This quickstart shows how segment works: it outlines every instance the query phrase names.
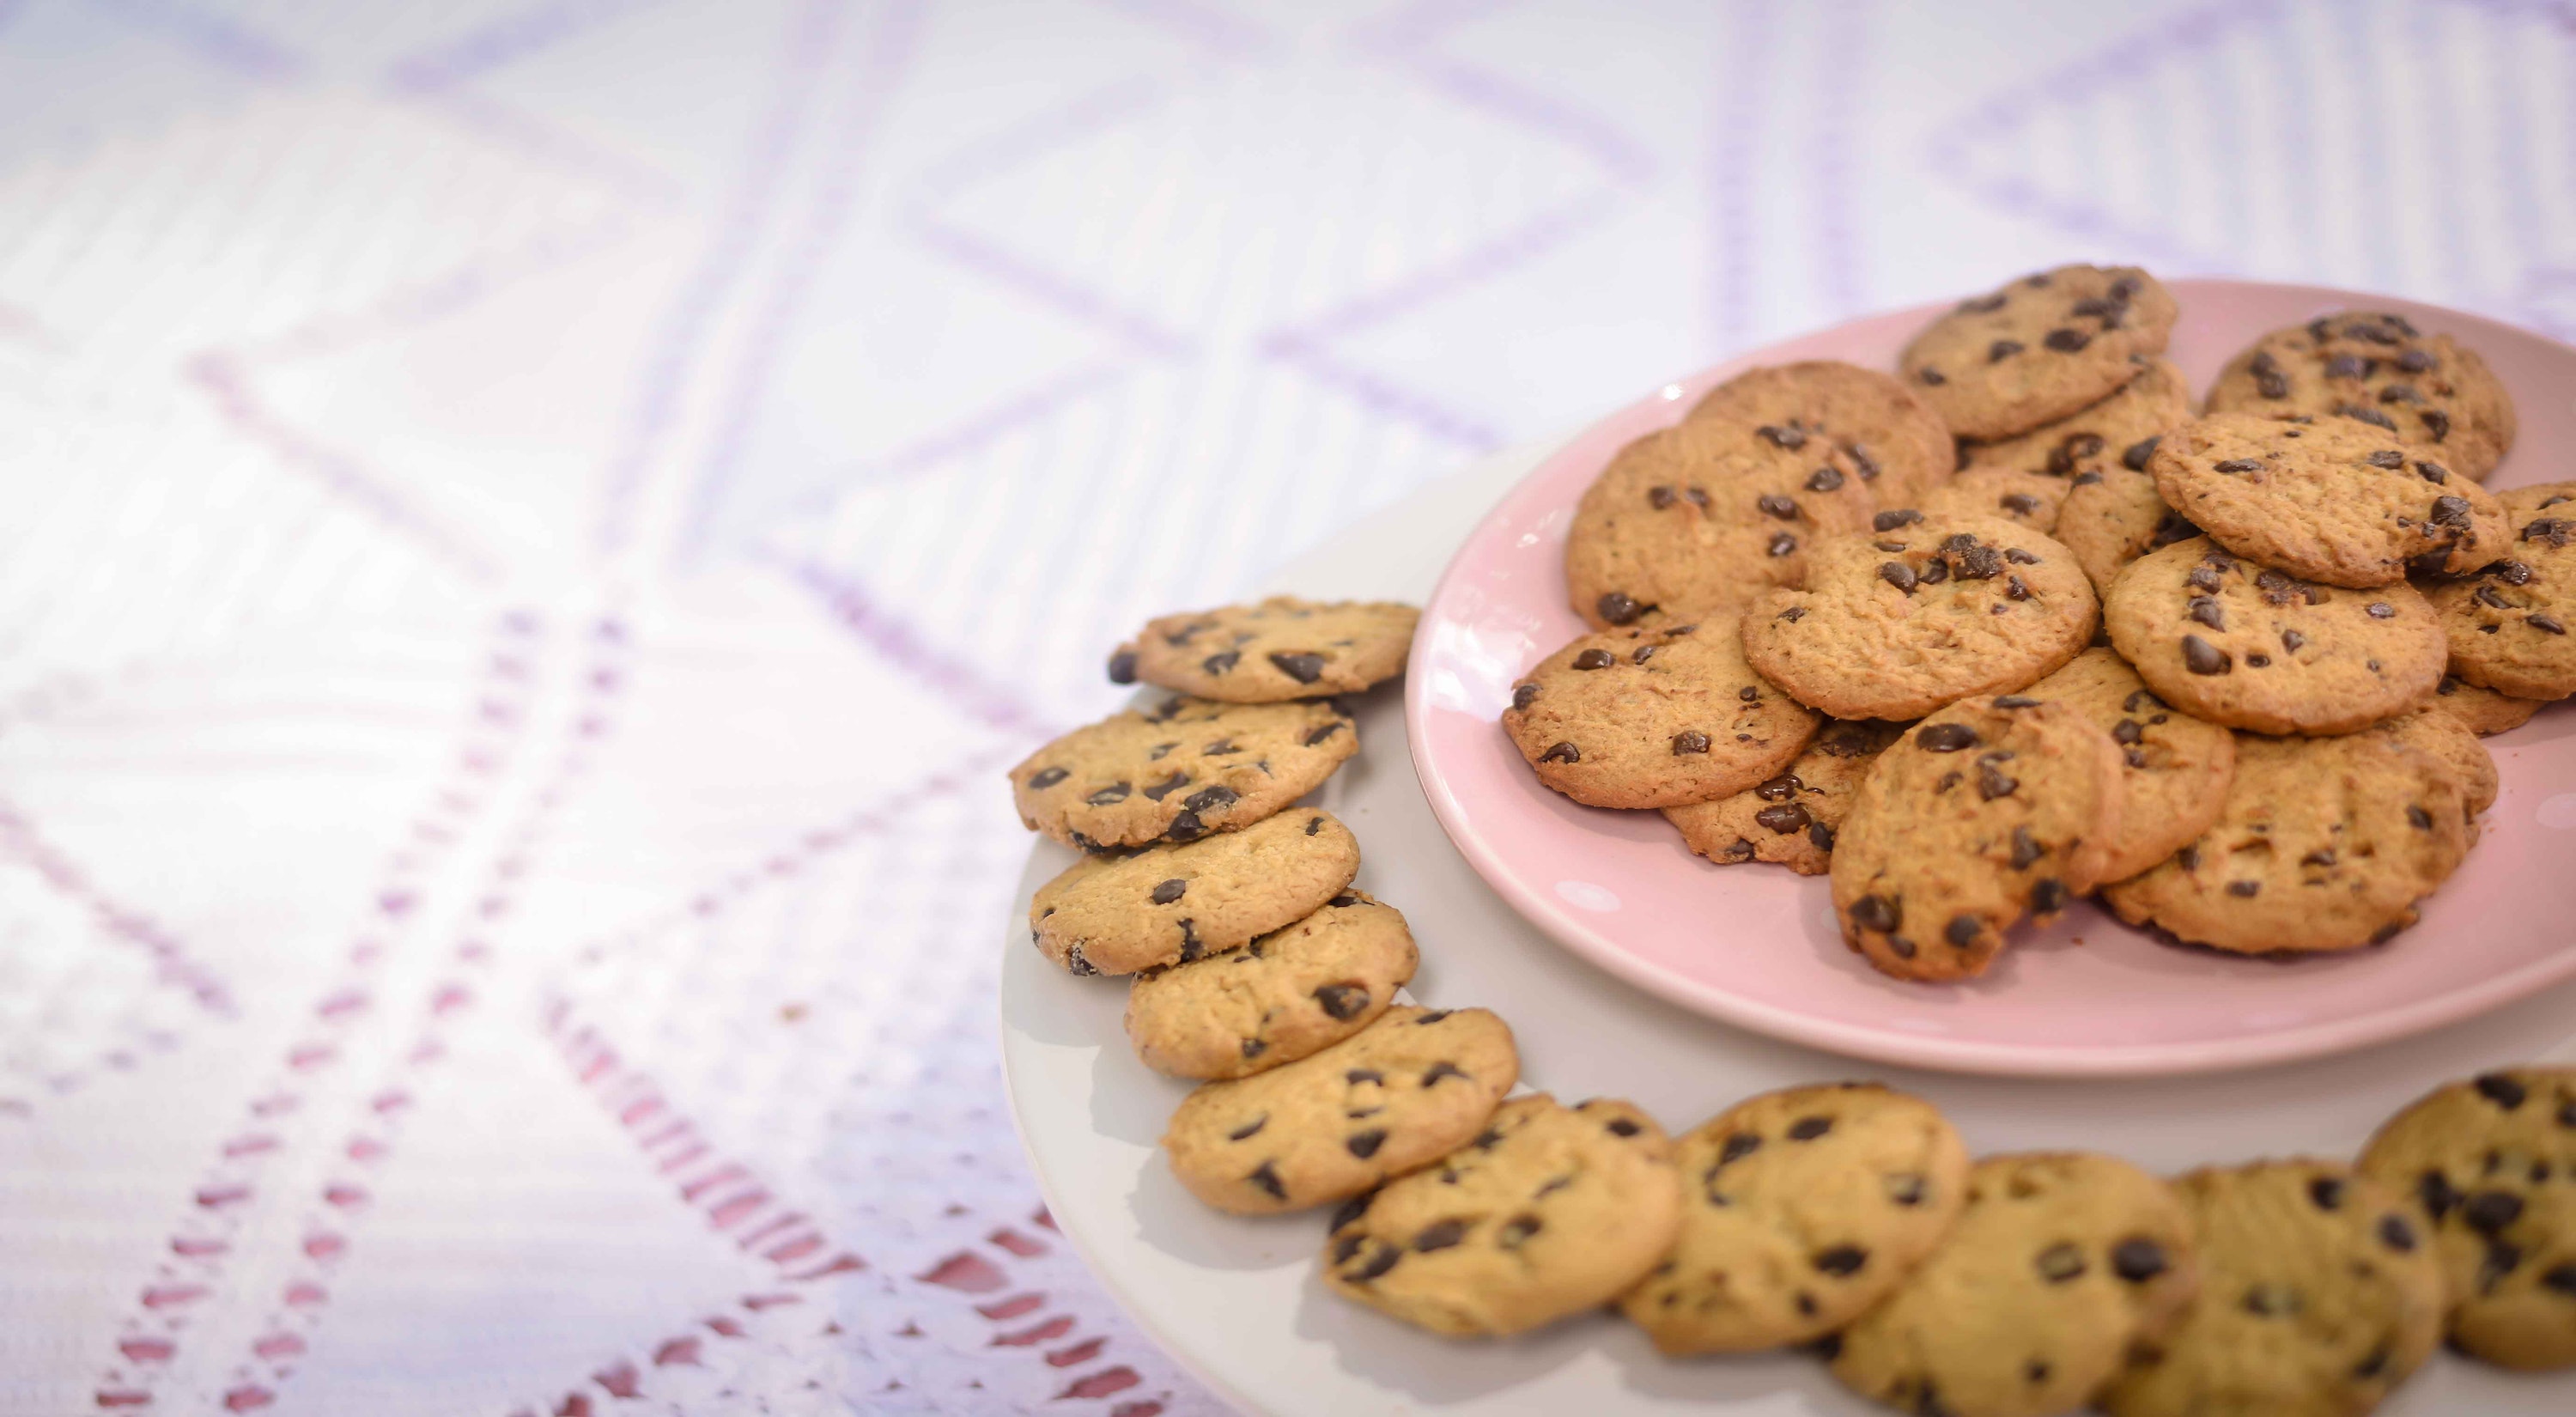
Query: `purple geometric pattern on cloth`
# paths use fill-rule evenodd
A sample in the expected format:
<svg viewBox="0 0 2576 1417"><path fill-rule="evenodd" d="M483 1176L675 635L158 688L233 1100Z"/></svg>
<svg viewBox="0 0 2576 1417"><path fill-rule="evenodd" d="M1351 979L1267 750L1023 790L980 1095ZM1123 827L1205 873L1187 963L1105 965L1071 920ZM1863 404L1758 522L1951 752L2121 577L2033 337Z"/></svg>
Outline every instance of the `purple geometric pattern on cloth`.
<svg viewBox="0 0 2576 1417"><path fill-rule="evenodd" d="M2541 135L2576 131L2576 11L2539 0L2135 4L2023 16L1857 0L1597 7L1477 0L1289 8L1181 0L1018 8L923 0L498 0L448 13L242 0L0 0L0 106L56 70L203 75L203 93L43 92L0 163L0 467L34 468L0 610L0 1288L49 1370L0 1378L0 1411L515 1413L897 1411L1153 1417L1218 1407L1124 1321L1050 1228L1003 1112L990 1037L994 926L1027 849L998 774L1037 741L1113 705L1100 654L1148 613L1241 595L1297 547L1482 452L1536 438L1734 349L1879 305L1969 290L2019 266L2101 256L2387 287L2576 333L2576 182Z"/></svg>

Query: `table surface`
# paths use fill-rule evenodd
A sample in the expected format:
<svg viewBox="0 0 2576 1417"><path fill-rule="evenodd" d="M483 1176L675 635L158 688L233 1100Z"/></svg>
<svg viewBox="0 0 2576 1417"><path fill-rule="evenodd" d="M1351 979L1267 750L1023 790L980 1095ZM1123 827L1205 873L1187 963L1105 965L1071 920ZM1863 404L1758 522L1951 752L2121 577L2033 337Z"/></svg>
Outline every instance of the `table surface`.
<svg viewBox="0 0 2576 1417"><path fill-rule="evenodd" d="M1677 1132L1758 1091L1843 1078L1877 1079L1935 1100L1978 1152L2075 1148L2110 1151L2161 1173L2266 1156L2351 1156L2378 1121L2437 1082L2523 1059L2576 1060L2576 980L2428 1035L2305 1063L2198 1077L2110 1080L1968 1076L1861 1062L1756 1035L1692 1013L1603 972L1546 936L1487 887L1440 829L1417 781L1395 692L1362 701L1359 752L1314 799L1351 824L1364 854L1358 887L1404 911L1424 956L1409 996L1433 1006L1492 1008L1511 1025L1523 1058L1522 1085L1573 1101L1601 1095L1633 1099ZM1811 1358L1785 1353L1697 1363L1664 1360L1624 1321L1592 1315L1510 1342L1462 1344L1420 1334L1332 1296L1315 1277L1323 1227L1317 1214L1252 1220L1218 1214L1194 1202L1171 1177L1155 1141L1187 1086L1146 1070L1125 1042L1119 981L1071 978L1026 945L1022 917L1005 923L1001 1000L1005 1073L1016 1116L1059 1226L1146 1330L1244 1408L1289 1417L1427 1409L1453 1414L1730 1412L1778 1417L1864 1417L1881 1409L1843 1393ZM1495 457L1370 518L1282 571L1271 588L1310 595L1422 597L1450 547L1538 457L1537 450ZM2381 1410L2391 1417L2544 1417L2566 1410L2576 1378L2515 1376L2442 1353ZM1038 843L1021 880L1020 902L1073 858L1069 849Z"/></svg>
<svg viewBox="0 0 2576 1417"><path fill-rule="evenodd" d="M1299 551L1485 454L1575 425L1671 376L1782 335L2084 257L2394 291L2565 333L2576 329L2576 43L2552 5L2438 0L2018 4L1131 0L1026 7L957 0L0 0L0 473L12 515L0 573L0 1413L556 1414L901 1411L1149 1417L1222 1405L1127 1322L1047 1221L1000 1096L990 935L1028 851L998 774L1038 741L1109 709L1101 653L1148 614L1238 598Z"/></svg>

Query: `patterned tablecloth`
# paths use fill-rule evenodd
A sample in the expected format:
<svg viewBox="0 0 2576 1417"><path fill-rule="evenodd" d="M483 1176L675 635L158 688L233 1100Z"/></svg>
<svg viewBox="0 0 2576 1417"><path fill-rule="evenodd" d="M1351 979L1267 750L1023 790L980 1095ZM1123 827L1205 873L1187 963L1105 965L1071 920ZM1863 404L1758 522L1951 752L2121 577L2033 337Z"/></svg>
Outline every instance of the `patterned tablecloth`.
<svg viewBox="0 0 2576 1417"><path fill-rule="evenodd" d="M1042 736L1108 709L1101 652L1146 613L1238 595L1295 549L1476 454L1545 433L1759 339L2082 256L2375 287L2576 330L2576 10L2545 3L1904 5L1851 0L1597 5L497 0L405 7L312 0L0 0L0 1136L0 1413L1030 1412L1137 1417L1214 1407L1106 1303L1050 1228L1015 1147L993 1067L991 938L1025 846L998 773Z"/></svg>

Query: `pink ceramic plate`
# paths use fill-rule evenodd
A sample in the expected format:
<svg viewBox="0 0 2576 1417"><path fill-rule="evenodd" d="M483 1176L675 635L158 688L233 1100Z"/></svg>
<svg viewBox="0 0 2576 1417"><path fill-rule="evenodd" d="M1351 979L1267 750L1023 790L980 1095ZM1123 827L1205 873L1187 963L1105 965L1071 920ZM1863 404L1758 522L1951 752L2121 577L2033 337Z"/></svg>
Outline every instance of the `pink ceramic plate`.
<svg viewBox="0 0 2576 1417"><path fill-rule="evenodd" d="M1822 1048L1893 1062L1980 1072L2062 1075L2159 1074L2246 1066L2349 1049L2462 1019L2576 974L2576 707L2554 706L2514 733L2488 740L2504 782L2478 847L2413 928L2385 947L2282 964L2163 945L2084 902L2051 929L2023 934L1984 978L1954 987L1910 984L1877 975L1840 941L1824 881L1763 864L1719 868L1690 855L1660 813L1586 809L1540 786L1496 723L1516 676L1584 628L1567 606L1560 557L1578 497L1614 451L1636 436L1675 421L1705 388L1751 365L1830 357L1890 369L1903 342L1941 307L1923 306L1788 341L1705 372L1608 416L1549 457L1503 499L1458 552L1428 604L1410 662L1406 719L1421 783L1442 825L1482 877L1521 913L1580 956L1646 989L1724 1021ZM2441 308L2320 288L2215 280L2173 281L2183 312L2168 355L2203 389L2229 356L2264 331L2344 308L2390 309L2477 347L2512 391L2521 417L2520 440L2490 488L2576 476L2576 351L2519 329Z"/></svg>

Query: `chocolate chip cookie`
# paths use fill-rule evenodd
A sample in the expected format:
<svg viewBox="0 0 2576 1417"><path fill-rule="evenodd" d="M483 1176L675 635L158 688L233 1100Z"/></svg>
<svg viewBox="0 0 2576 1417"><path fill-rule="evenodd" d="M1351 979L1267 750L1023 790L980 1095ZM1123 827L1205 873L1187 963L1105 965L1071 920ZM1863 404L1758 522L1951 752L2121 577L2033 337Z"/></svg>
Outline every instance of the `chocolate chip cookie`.
<svg viewBox="0 0 2576 1417"><path fill-rule="evenodd" d="M2423 333L2401 315L2348 311L2270 333L2231 361L2211 388L2207 402L2210 412L2245 412L2274 418L2342 416L2376 427L2472 481L2485 478L2515 441L2516 419L2511 399L2479 355L2445 335Z"/></svg>
<svg viewBox="0 0 2576 1417"><path fill-rule="evenodd" d="M2356 1417L2371 1410L2424 1362L2438 1341L2444 1304L2441 1270L2422 1234L2423 1219L2409 1198L2337 1162L2293 1159L2197 1170L2170 1183L2193 1224L2201 1267L2200 1295L2168 1338L2140 1348L2096 1401L2114 1417L2194 1417L2214 1413L2264 1414L2268 1417Z"/></svg>
<svg viewBox="0 0 2576 1417"><path fill-rule="evenodd" d="M1124 1027L1140 1058L1158 1072L1184 1079L1224 1079L1243 1077L1307 1057L1361 1030L1387 1010L1397 989L1411 979L1418 964L1418 952L1401 913L1358 891L1345 891L1297 921L1231 950L1139 974L1130 988Z"/></svg>
<svg viewBox="0 0 2576 1417"><path fill-rule="evenodd" d="M2430 699L2449 653L2431 605L2404 583L2363 590L2330 588L2240 559L2197 537L2153 552L2123 570L2105 600L2104 621L2112 643L2163 700L2199 718L2258 733L2349 733Z"/></svg>
<svg viewBox="0 0 2576 1417"><path fill-rule="evenodd" d="M1892 1292L1939 1243L1966 1204L1969 1157L1955 1129L1926 1101L1873 1084L1849 1083L1793 1088L1748 1099L1684 1135L1677 1150L1685 1200L1680 1233L1668 1256L1619 1302L1622 1312L1671 1355L1748 1351L1806 1342L1840 1329Z"/></svg>
<svg viewBox="0 0 2576 1417"><path fill-rule="evenodd" d="M1306 810L1278 814L1239 831L1127 853L1087 855L1035 892L1029 913L1033 941L1053 961L1076 975L1122 975L1229 950L1309 914L1346 887L1359 869L1359 846L1345 825L1325 811Z"/></svg>
<svg viewBox="0 0 2576 1417"><path fill-rule="evenodd" d="M1342 1200L1437 1159L1476 1138L1518 1078L1518 1058L1510 1029L1485 1009L1433 1010L1398 1005L1357 1034L1296 1062L1237 1080L1204 1083L1173 1113L1162 1142L1176 1176L1195 1196L1216 1209L1243 1214L1281 1213Z"/></svg>
<svg viewBox="0 0 2576 1417"><path fill-rule="evenodd" d="M1318 602L1278 595L1253 604L1157 618L1111 656L1108 676L1116 683L1144 682L1214 700L1248 703L1272 702L1363 691L1401 672L1419 614L1415 607L1393 602Z"/></svg>
<svg viewBox="0 0 2576 1417"><path fill-rule="evenodd" d="M2536 1370L2576 1367L2576 1068L2516 1067L2442 1087L2383 1124L2361 1154L2360 1170L2387 1186L2416 1197L2432 1219L2433 1242L2447 1282L2449 1340L2470 1354L2510 1368Z"/></svg>
<svg viewBox="0 0 2576 1417"><path fill-rule="evenodd" d="M1820 538L1865 527L1877 504L1855 461L1825 440L1779 425L1751 426L1714 418L1693 420L1641 438L1622 450L1581 498L1568 537L1565 561L1571 606L1594 627L1683 622L1736 610L1767 588L1802 583L1809 548Z"/></svg>
<svg viewBox="0 0 2576 1417"><path fill-rule="evenodd" d="M1972 467L1957 474L1950 482L1916 499L1914 506L1933 520L1960 514L1999 518L2044 535L2053 532L2070 485L2067 480L2042 473L2001 467Z"/></svg>
<svg viewBox="0 0 2576 1417"><path fill-rule="evenodd" d="M1829 869L1835 835L1878 754L1903 732L1903 726L1872 721L1829 721L1784 772L1745 791L1715 801L1663 809L1692 851L1722 865L1758 860L1783 864L1802 875L1821 875Z"/></svg>
<svg viewBox="0 0 2576 1417"><path fill-rule="evenodd" d="M2013 438L1995 442L1963 444L1960 452L1966 463L1961 472L2000 469L2041 474L2064 480L2121 466L2132 455L2142 464L2159 434L2192 418L2189 387L2179 368L2167 359L2152 359L2116 391L2099 402Z"/></svg>
<svg viewBox="0 0 2576 1417"><path fill-rule="evenodd" d="M1755 428L1772 427L1791 434L1820 438L1841 452L1883 505L1901 505L1948 480L1953 464L1951 431L1924 400L1888 374L1839 361L1802 361L1749 370L1715 387L1696 404L1688 417L1724 421Z"/></svg>
<svg viewBox="0 0 2576 1417"><path fill-rule="evenodd" d="M2122 809L2119 828L2110 840L2101 879L2114 882L2148 869L2203 833L2220 816L2234 775L2235 741L2229 730L2175 710L2156 697L2129 665L2108 648L2094 648L2022 692L2027 696L2061 703L2077 711L2111 736L2121 753Z"/></svg>
<svg viewBox="0 0 2576 1417"><path fill-rule="evenodd" d="M1966 516L1935 518L1905 508L1878 515L1872 533L1835 539L1816 550L1804 590L1770 592L1747 613L1744 632L1747 657L1753 669L1801 702L1838 718L1908 720L1964 696L2015 690L2062 666L2089 642L2099 615L2096 596L2068 551L2051 539L2000 519Z"/></svg>
<svg viewBox="0 0 2576 1417"><path fill-rule="evenodd" d="M2282 954L2351 949L2389 939L2418 918L2414 905L2448 878L2468 850L2463 794L2453 768L2382 733L2319 738L2240 736L2235 779L2216 825L2155 868L2104 889L2105 901L2130 925L2153 924L2186 941L2234 953Z"/></svg>
<svg viewBox="0 0 2576 1417"><path fill-rule="evenodd" d="M2161 438L2149 464L2162 500L2231 551L2308 580L2360 589L2401 581L2409 572L2460 575L2501 555L2506 533L2504 514L2490 493L2431 459L2403 448L2385 433L2345 419L2296 424L2245 414L2219 414L2172 429Z"/></svg>
<svg viewBox="0 0 2576 1417"><path fill-rule="evenodd" d="M2152 551L2199 536L2201 530L2165 503L2151 475L2129 467L2126 453L2118 469L2080 473L2071 480L2052 535L2071 550L2098 593L2106 597L2114 580L2129 564ZM2153 442L2144 445L2151 456Z"/></svg>
<svg viewBox="0 0 2576 1417"><path fill-rule="evenodd" d="M1651 1117L1629 1103L1598 1098L1570 1108L1541 1093L1505 1101L1475 1140L1433 1165L1346 1204L1334 1217L1324 1254L1324 1282L1342 1296L1437 1333L1456 1337L1517 1334L1599 1306L1621 1293L1665 1253L1680 1221L1681 1187L1668 1138Z"/></svg>
<svg viewBox="0 0 2576 1417"><path fill-rule="evenodd" d="M2492 736L2523 726L2542 705L2539 701L2509 696L2471 684L2452 675L2445 675L2437 687L2433 706L2452 715L2479 736Z"/></svg>
<svg viewBox="0 0 2576 1417"><path fill-rule="evenodd" d="M1901 375L1963 440L1992 441L2019 435L2099 402L2145 372L2144 361L2163 352L2178 310L2168 290L2141 269L2070 265L2026 277L1963 304L1932 322L1901 354Z"/></svg>
<svg viewBox="0 0 2576 1417"><path fill-rule="evenodd" d="M1521 680L1501 717L1503 728L1546 785L1588 806L1654 808L1711 800L1741 792L1781 772L1815 733L1819 717L1760 679L1747 664L1738 623L1729 615L1692 623L1584 635L1541 662Z"/></svg>
<svg viewBox="0 0 2576 1417"><path fill-rule="evenodd" d="M1832 897L1845 940L1881 972L1916 980L1950 980L1982 974L2003 947L2006 930L2026 914L2044 923L2102 880L2123 821L2122 756L2112 737L2075 708L2016 694L1959 701L1931 716L1882 754L1845 818L1831 863Z"/></svg>
<svg viewBox="0 0 2576 1417"><path fill-rule="evenodd" d="M2195 1294L2199 1273L2188 1217L2168 1187L2132 1165L2109 1157L2076 1152L1990 1156L1971 1169L1968 1205L1949 1235L1906 1283L1842 1334L1831 1370L1851 1390L1906 1412L1975 1417L2041 1417L2078 1409L2120 1368L2133 1342L2157 1340L2171 1329Z"/></svg>
<svg viewBox="0 0 2576 1417"><path fill-rule="evenodd" d="M2428 583L2426 591L2448 640L2452 672L2470 683L2523 699L2552 700L2576 694L2576 610L2576 484L2562 483L2507 492L2509 538L2496 555L2464 580Z"/></svg>
<svg viewBox="0 0 2576 1417"><path fill-rule="evenodd" d="M1066 844L1095 851L1165 841L1188 842L1212 832L1235 831L1270 816L1321 784L1357 748L1355 723L1325 701L1242 705L1176 696L1139 710L1127 710L1056 739L1009 770L1018 811L1026 826Z"/></svg>

